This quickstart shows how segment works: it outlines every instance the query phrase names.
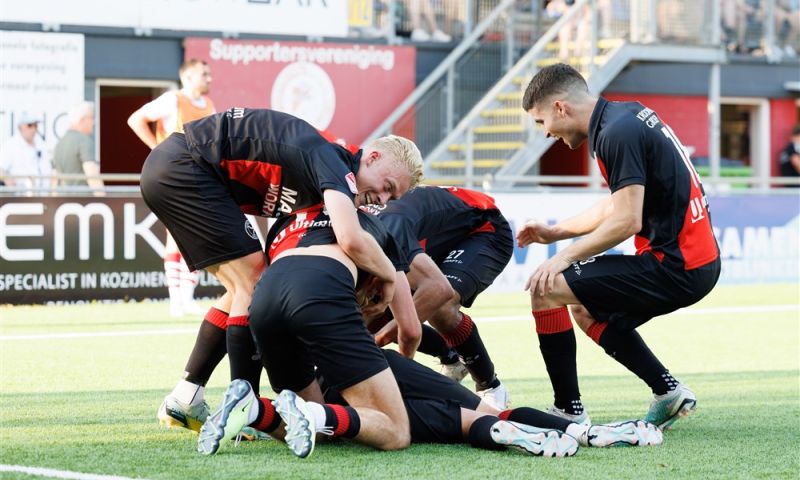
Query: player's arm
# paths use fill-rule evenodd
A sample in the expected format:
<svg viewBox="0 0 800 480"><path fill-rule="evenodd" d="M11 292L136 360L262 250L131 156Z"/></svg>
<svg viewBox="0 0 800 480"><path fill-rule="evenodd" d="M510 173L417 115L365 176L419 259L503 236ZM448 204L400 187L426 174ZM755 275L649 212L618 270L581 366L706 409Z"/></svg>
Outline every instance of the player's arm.
<svg viewBox="0 0 800 480"><path fill-rule="evenodd" d="M454 296L455 292L434 261L425 253L418 253L412 260L407 278L413 292L413 303L420 321L427 321L432 314Z"/></svg>
<svg viewBox="0 0 800 480"><path fill-rule="evenodd" d="M526 283L525 289L531 288L535 292L543 295L552 291L556 276L574 262L586 259L605 251L640 231L642 227L642 213L644 197L644 185L632 184L615 191L611 196L612 206L609 216L603 221L591 232L555 255L539 266Z"/></svg>
<svg viewBox="0 0 800 480"><path fill-rule="evenodd" d="M135 111L128 118L127 123L133 131L146 145L152 149L157 145L157 139L149 124L167 116L171 108L177 108L177 98L173 92L166 92L153 101L146 104Z"/></svg>
<svg viewBox="0 0 800 480"><path fill-rule="evenodd" d="M396 285L395 294L390 305L391 310L398 327L397 340L399 352L404 356L408 358L413 358L421 340L421 325L419 320L406 275L403 271L397 271L395 285Z"/></svg>
<svg viewBox="0 0 800 480"><path fill-rule="evenodd" d="M153 149L157 145L157 141L155 135L151 129L149 124L158 119L149 119L142 111L142 107L130 115L127 121L128 125L142 142L144 142L149 148Z"/></svg>
<svg viewBox="0 0 800 480"><path fill-rule="evenodd" d="M394 291L395 274L396 270L375 239L361 227L357 215L357 211L351 198L335 189L326 189L323 194L324 202L326 206L338 244L357 266L378 278L382 284L381 302L384 308L391 302Z"/></svg>
<svg viewBox="0 0 800 480"><path fill-rule="evenodd" d="M521 248L533 243L549 244L557 241L585 235L597 229L600 224L611 215L613 208L612 197L605 197L583 212L575 216L562 221L554 225L548 225L535 220L530 221L523 226L517 234L517 243Z"/></svg>
<svg viewBox="0 0 800 480"><path fill-rule="evenodd" d="M610 197L612 205L609 215L593 231L560 252L558 255L562 255L570 262L582 260L601 253L615 246L640 231L642 227L642 214L645 189L643 185L633 184L622 188L613 193Z"/></svg>

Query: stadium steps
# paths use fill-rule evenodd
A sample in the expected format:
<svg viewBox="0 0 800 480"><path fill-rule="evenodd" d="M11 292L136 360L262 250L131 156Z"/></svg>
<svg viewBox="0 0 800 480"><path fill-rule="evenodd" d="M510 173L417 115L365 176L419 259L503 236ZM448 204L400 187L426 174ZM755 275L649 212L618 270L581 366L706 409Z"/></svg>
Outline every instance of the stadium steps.
<svg viewBox="0 0 800 480"><path fill-rule="evenodd" d="M461 137L460 142L448 143L441 156L429 162L427 176L429 180L439 176L450 179L465 175L471 170L472 174L481 177L494 174L508 165L516 153L524 150L528 142L529 130L533 125L522 108L522 95L533 74L513 76L508 88L496 94L490 104L479 112L480 122L469 130L469 138ZM561 61L558 57L559 43L549 42L535 65L536 69ZM599 66L606 62L608 52L624 43L622 39L605 39L598 42L598 48L595 63ZM568 61L579 69L584 69L591 61L590 57L573 57ZM472 146L471 152L467 152L469 142ZM472 161L471 166L468 162L471 156ZM453 184L448 179L445 184ZM574 43L569 46L574 47Z"/></svg>

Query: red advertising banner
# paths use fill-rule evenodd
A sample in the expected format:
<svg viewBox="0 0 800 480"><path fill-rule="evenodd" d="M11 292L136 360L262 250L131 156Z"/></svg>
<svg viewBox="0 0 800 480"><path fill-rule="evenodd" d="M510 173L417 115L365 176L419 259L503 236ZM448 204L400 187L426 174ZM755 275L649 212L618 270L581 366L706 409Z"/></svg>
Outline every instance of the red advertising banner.
<svg viewBox="0 0 800 480"><path fill-rule="evenodd" d="M415 89L416 52L415 47L332 43L285 42L268 40L242 40L195 38L187 38L185 42L185 57L203 59L209 63L213 80L210 95L219 111L236 106L273 109L290 113L304 119L319 129L329 131L351 143L360 143Z"/></svg>

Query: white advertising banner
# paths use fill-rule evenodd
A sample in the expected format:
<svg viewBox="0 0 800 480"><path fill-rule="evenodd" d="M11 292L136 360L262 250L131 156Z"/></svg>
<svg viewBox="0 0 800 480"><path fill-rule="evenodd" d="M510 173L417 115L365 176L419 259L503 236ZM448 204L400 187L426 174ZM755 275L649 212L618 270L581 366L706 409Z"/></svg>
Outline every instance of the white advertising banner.
<svg viewBox="0 0 800 480"><path fill-rule="evenodd" d="M741 283L800 282L800 196L792 194L778 195L737 195L709 197L709 208L722 259L722 270L719 283ZM508 220L515 235L521 225L532 219L552 224L580 213L607 194L571 193L537 194L494 194L495 202ZM521 292L525 282L539 264L575 240L565 240L552 245L535 244L526 248L516 247L508 266L488 290L499 292ZM606 253L613 254L635 254L635 249L632 238Z"/></svg>
<svg viewBox="0 0 800 480"><path fill-rule="evenodd" d="M141 0L137 1L77 0L28 0L24 2L3 2L3 20L13 22L120 27L132 28L276 34L311 36L327 36L346 37L348 27L347 0Z"/></svg>
<svg viewBox="0 0 800 480"><path fill-rule="evenodd" d="M23 111L40 120L39 134L50 151L55 144L68 128L67 113L69 108L84 100L84 35L78 34L0 31L0 145L13 135L17 135L16 123Z"/></svg>

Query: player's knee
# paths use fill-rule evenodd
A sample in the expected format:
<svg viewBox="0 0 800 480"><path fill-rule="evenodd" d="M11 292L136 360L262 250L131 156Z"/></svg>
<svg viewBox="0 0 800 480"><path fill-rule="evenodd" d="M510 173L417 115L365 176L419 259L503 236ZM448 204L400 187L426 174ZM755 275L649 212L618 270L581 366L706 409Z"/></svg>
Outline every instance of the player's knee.
<svg viewBox="0 0 800 480"><path fill-rule="evenodd" d="M575 322L583 332L587 332L590 326L595 322L593 318L586 308L581 305L570 305L570 311Z"/></svg>
<svg viewBox="0 0 800 480"><path fill-rule="evenodd" d="M405 449L411 444L411 437L408 425L396 425L391 434L386 437L385 441L376 446L381 450L388 451Z"/></svg>
<svg viewBox="0 0 800 480"><path fill-rule="evenodd" d="M457 300L457 295L440 307L431 317L429 321L438 331L447 333L456 329L461 321L462 317L460 310L460 305Z"/></svg>
<svg viewBox="0 0 800 480"><path fill-rule="evenodd" d="M532 310L536 311L557 308L564 306L562 302L554 296L549 294L543 295L535 294L531 291L531 302Z"/></svg>

